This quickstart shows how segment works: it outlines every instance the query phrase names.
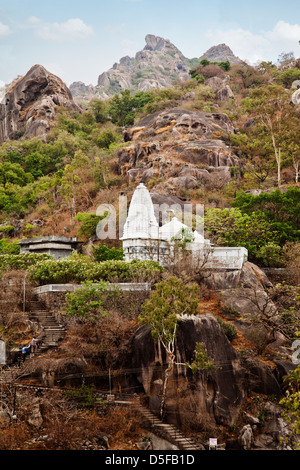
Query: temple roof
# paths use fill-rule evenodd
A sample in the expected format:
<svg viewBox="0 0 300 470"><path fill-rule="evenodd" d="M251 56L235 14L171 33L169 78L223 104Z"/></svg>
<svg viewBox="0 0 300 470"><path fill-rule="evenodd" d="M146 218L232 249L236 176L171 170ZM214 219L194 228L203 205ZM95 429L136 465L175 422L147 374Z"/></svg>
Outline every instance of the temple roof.
<svg viewBox="0 0 300 470"><path fill-rule="evenodd" d="M154 208L150 194L144 183L140 183L133 194L124 228L122 239L137 239L135 238L157 239L159 235L159 226L154 212Z"/></svg>

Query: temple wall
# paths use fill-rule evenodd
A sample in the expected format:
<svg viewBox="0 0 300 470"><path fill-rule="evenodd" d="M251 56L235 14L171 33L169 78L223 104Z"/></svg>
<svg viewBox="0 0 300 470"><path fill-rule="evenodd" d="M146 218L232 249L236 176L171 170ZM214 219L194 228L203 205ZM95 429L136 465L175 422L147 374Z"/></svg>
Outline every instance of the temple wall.
<svg viewBox="0 0 300 470"><path fill-rule="evenodd" d="M246 248L242 247L211 247L209 244L203 245L188 243L185 248L190 251L196 261L199 260L205 269L222 270L241 270L248 257L248 252ZM163 266L167 266L170 260L174 258L174 243L162 240L134 239L123 240L123 248L125 256L125 261L129 262L135 259L140 260L150 260L158 262Z"/></svg>

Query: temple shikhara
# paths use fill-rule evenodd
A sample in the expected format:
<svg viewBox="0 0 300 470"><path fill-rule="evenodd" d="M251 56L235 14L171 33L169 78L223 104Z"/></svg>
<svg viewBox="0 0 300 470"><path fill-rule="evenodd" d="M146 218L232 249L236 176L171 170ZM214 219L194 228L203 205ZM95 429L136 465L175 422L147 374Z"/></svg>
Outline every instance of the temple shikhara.
<svg viewBox="0 0 300 470"><path fill-rule="evenodd" d="M246 248L242 247L219 247L213 246L209 240L204 238L202 234L183 223L174 215L170 213L168 222L161 225L160 226L150 194L144 183L140 183L133 194L123 232L122 241L125 256L125 260L129 262L135 259L140 260L151 260L159 262L162 266L167 266L174 258L178 243L184 244L184 248L190 251L193 260L196 262L200 261L205 263L205 268L217 270L237 270L241 269L248 258L248 252Z"/></svg>

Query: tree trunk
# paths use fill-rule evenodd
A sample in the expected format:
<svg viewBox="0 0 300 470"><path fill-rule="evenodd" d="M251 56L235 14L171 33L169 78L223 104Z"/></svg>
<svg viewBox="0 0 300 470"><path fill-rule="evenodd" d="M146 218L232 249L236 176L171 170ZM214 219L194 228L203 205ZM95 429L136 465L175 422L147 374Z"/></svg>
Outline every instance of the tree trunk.
<svg viewBox="0 0 300 470"><path fill-rule="evenodd" d="M170 352L167 351L168 359L168 366L165 372L165 374L163 386L161 403L160 412L160 417L163 417L164 410L165 406L166 398L166 394L168 381L171 371L172 373L174 362L175 357L174 353Z"/></svg>

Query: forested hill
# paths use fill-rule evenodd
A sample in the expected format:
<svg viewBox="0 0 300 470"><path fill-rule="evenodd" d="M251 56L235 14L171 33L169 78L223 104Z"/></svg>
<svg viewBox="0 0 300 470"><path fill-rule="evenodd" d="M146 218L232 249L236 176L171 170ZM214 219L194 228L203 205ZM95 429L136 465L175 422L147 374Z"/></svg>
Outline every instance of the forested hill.
<svg viewBox="0 0 300 470"><path fill-rule="evenodd" d="M55 77L37 66L31 70L40 80L27 80L28 88L20 102L29 96L31 117L25 128L34 123L34 130L47 119L42 135L22 134L8 136L0 148L0 200L2 241L3 251L12 249L8 242L26 236L61 234L81 235L78 212L91 219L100 203L116 203L121 190L130 196L141 177L153 193L160 194L160 200L168 196L204 203L207 211L207 236L219 244L242 245L249 249L251 259L263 265L280 266L290 258L295 259L299 238L299 195L298 180L299 158L299 116L297 83L300 78L299 61L289 60L279 67L269 62L253 67L243 63L217 63L204 59L189 72L189 78L174 83L172 87L138 92L133 94L127 89L106 100L92 99L85 110L74 104L69 94ZM68 101L58 102L58 86ZM49 120L45 106L51 101L51 119ZM85 234L85 239L93 235L92 231ZM18 82L12 89L17 90Z"/></svg>
<svg viewBox="0 0 300 470"><path fill-rule="evenodd" d="M167 428L166 420L174 423L203 450L208 449L208 436L216 436L223 449L290 449L299 447L299 368L294 361L299 336L300 244L299 134L300 118L300 61L286 56L279 67L267 61L254 67L244 63L218 62L215 56L190 63L186 76L163 87L136 91L125 89L104 100L95 97L79 107L61 80L38 65L10 85L0 109L0 347L7 355L0 370L2 407L0 449L83 450L144 449L155 437L150 436L147 421L156 424L158 416L166 422L155 429L171 430L166 437L172 444L185 448L174 427ZM116 239L98 240L95 227L104 215L96 212L100 205L113 205L119 216L119 195L127 196L128 204L134 191L142 180L156 204L203 204L205 236L215 246L247 247L249 256L240 270L211 271L193 261L185 249L187 238L181 239L166 269L153 261L125 262L119 232ZM19 255L19 239L53 235L78 236L80 249L65 259L55 259L46 254L26 253ZM47 284L81 284L72 292L50 292L37 298L36 286L47 291ZM146 283L151 289L144 291L121 291L109 283ZM21 351L38 335L38 349L21 363ZM128 400L138 398L145 407L143 420L128 405ZM112 403L113 393L122 400L126 397L126 408Z"/></svg>

